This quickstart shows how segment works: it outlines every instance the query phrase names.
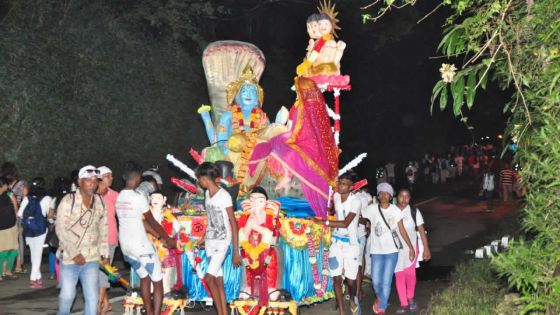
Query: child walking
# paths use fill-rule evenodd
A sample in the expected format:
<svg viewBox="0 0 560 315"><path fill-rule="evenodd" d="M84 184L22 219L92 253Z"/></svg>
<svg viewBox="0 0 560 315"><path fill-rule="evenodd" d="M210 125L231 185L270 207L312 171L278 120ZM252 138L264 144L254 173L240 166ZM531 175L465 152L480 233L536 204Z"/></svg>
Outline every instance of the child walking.
<svg viewBox="0 0 560 315"><path fill-rule="evenodd" d="M232 198L228 192L216 184L216 179L219 173L219 168L214 164L209 162L205 162L198 166L195 172L200 185L205 191L205 208L207 213L208 221L205 238L199 242L199 246L204 244L209 261L207 270L204 279L210 292L209 292L214 301L216 310L218 315L228 315L224 286L222 265L228 252L230 243L233 243L233 264L236 268L241 265L241 258L239 253L238 238L238 229L233 210Z"/></svg>

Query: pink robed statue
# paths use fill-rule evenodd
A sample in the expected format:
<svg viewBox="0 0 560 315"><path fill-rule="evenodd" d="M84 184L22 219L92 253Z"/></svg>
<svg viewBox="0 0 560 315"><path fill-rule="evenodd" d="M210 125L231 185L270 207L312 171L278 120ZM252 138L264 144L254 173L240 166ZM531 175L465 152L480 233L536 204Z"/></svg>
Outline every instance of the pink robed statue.
<svg viewBox="0 0 560 315"><path fill-rule="evenodd" d="M254 172L258 163L263 160L267 160L270 174L278 179L277 190L289 184L294 176L299 180L305 197L317 216L326 218L329 193L329 186L334 186L338 171L338 160L339 150L335 143L323 95L314 82L310 79L299 77L295 82L297 98L290 111L290 120L292 124L290 130L272 138L268 141L257 144L252 154L249 167L249 173Z"/></svg>

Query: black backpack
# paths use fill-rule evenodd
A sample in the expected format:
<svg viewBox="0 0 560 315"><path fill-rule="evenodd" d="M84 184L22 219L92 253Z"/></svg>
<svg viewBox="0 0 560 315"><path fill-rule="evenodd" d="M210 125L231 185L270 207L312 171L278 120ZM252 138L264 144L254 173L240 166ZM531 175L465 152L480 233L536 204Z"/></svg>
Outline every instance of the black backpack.
<svg viewBox="0 0 560 315"><path fill-rule="evenodd" d="M412 219L413 219L415 226L415 230L418 231L418 227L416 221L417 208L411 205L410 206Z"/></svg>
<svg viewBox="0 0 560 315"><path fill-rule="evenodd" d="M22 222L23 230L23 235L27 237L35 237L46 233L47 229L47 218L43 215L40 202L45 196L28 196L28 203L23 212L23 218Z"/></svg>

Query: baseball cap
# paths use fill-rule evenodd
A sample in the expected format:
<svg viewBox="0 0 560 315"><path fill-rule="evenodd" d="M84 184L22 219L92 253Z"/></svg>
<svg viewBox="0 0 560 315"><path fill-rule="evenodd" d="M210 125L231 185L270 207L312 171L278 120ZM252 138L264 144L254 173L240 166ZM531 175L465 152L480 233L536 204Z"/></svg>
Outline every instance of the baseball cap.
<svg viewBox="0 0 560 315"><path fill-rule="evenodd" d="M78 179L95 177L99 176L100 172L95 166L91 165L86 165L80 169L78 173Z"/></svg>
<svg viewBox="0 0 560 315"><path fill-rule="evenodd" d="M106 174L112 173L112 170L106 166L101 166L96 169L99 170L99 176L102 176Z"/></svg>

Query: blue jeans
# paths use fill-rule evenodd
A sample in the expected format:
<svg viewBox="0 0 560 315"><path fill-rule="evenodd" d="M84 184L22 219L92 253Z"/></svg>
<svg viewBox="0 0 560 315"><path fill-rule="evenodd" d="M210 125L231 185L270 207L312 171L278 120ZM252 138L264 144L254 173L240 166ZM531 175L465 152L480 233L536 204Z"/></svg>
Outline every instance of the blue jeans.
<svg viewBox="0 0 560 315"><path fill-rule="evenodd" d="M54 276L56 273L55 267L56 259L56 251L49 248L49 276Z"/></svg>
<svg viewBox="0 0 560 315"><path fill-rule="evenodd" d="M79 279L81 284L85 302L84 303L84 315L96 315L99 296L99 264L96 260L95 262L87 262L82 266L74 264L68 264L60 263L60 284L59 307L58 315L69 315L76 295L76 287Z"/></svg>
<svg viewBox="0 0 560 315"><path fill-rule="evenodd" d="M373 288L380 302L379 309L386 310L388 301L390 294L392 281L398 257L398 253L392 253L390 254L372 254L372 272L371 272Z"/></svg>

